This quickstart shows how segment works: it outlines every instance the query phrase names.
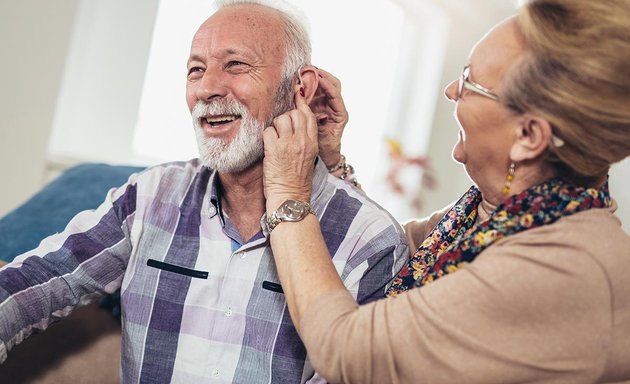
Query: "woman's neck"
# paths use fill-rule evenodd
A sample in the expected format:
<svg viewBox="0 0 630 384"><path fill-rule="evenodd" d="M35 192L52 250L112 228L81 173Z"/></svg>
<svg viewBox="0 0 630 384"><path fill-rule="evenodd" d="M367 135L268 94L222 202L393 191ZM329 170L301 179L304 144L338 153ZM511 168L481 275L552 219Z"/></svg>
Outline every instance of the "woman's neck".
<svg viewBox="0 0 630 384"><path fill-rule="evenodd" d="M495 210L497 206L491 203L484 199L483 198L479 205L477 210L477 214L476 223L480 223L486 221Z"/></svg>

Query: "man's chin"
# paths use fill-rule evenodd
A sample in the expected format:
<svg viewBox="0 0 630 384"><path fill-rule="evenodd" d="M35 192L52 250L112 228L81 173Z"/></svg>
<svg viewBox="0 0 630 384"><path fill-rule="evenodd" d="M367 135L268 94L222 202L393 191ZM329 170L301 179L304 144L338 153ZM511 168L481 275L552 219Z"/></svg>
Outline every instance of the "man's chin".
<svg viewBox="0 0 630 384"><path fill-rule="evenodd" d="M225 158L221 156L218 157L200 154L200 160L204 166L217 171L217 172L222 173L235 174L244 172L262 163L263 156L262 154L258 156L254 155L247 156L236 159Z"/></svg>

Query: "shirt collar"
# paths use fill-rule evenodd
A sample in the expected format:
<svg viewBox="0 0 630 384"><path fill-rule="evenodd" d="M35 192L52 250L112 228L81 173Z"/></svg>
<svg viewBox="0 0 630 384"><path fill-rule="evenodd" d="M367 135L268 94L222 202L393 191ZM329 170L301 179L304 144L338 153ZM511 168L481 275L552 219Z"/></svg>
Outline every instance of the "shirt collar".
<svg viewBox="0 0 630 384"><path fill-rule="evenodd" d="M317 157L314 170L312 186L311 199L311 205L318 200L324 191L326 184L326 180L329 175L328 169L323 161L318 157Z"/></svg>
<svg viewBox="0 0 630 384"><path fill-rule="evenodd" d="M218 181L218 172L215 170L206 169L212 172L210 176L208 181L210 188L210 203L208 207L208 215L211 219L218 214L220 219L224 223L223 213L221 209L220 199L218 195L218 189L217 185Z"/></svg>
<svg viewBox="0 0 630 384"><path fill-rule="evenodd" d="M318 157L315 162L313 177L311 197L310 203L313 205L315 210L317 211L315 202L318 200L323 193L329 173L323 161ZM225 224L224 216L222 211L218 189L218 175L217 171L206 168L206 171L210 171L212 172L209 178L210 194L209 193L210 201L207 211L208 217L211 218L218 215L223 224ZM265 236L267 236L268 232L266 222L266 214L263 214L261 221L261 227Z"/></svg>

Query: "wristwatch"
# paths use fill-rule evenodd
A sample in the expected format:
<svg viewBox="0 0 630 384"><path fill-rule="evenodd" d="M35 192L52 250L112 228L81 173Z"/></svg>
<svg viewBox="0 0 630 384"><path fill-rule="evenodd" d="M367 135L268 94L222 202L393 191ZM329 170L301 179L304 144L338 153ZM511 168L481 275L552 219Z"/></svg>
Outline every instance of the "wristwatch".
<svg viewBox="0 0 630 384"><path fill-rule="evenodd" d="M316 214L309 203L291 199L288 199L281 204L279 208L267 216L267 225L269 233L281 222L295 222L300 221L306 217L309 213Z"/></svg>

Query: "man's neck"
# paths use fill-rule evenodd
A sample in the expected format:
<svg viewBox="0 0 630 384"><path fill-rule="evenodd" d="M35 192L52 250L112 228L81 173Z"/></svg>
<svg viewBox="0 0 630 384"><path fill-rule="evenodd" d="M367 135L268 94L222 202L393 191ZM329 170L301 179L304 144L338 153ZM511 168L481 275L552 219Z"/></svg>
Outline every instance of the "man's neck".
<svg viewBox="0 0 630 384"><path fill-rule="evenodd" d="M243 241L247 241L257 233L260 229L260 219L265 210L265 201L263 188L262 169L262 163L253 166L241 172L235 173L219 173L219 177L221 184L221 192L220 196L223 211L229 216L239 232Z"/></svg>

